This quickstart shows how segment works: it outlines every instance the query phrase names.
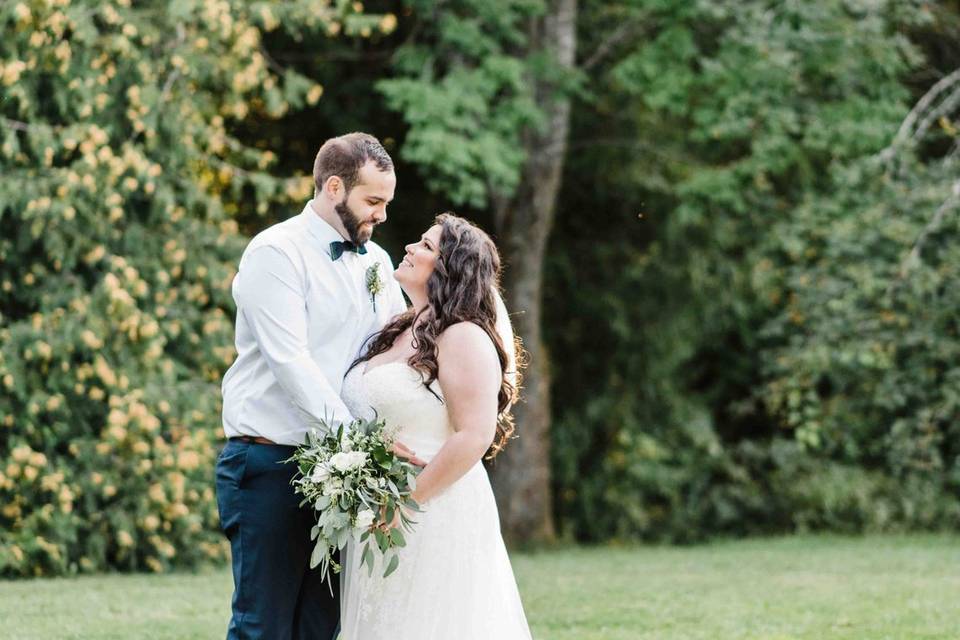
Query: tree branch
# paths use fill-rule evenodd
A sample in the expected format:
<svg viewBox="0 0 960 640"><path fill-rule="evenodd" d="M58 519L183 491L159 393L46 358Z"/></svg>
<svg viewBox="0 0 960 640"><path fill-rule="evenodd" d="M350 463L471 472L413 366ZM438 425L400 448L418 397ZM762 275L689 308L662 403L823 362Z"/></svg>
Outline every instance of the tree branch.
<svg viewBox="0 0 960 640"><path fill-rule="evenodd" d="M923 119L917 127L912 137L911 142L916 142L923 137L936 120L949 114L960 105L960 86L955 91L944 99L939 106L929 112Z"/></svg>
<svg viewBox="0 0 960 640"><path fill-rule="evenodd" d="M261 54L267 62L269 68L280 74L285 73L287 69L280 64L267 50L261 41L259 48Z"/></svg>
<svg viewBox="0 0 960 640"><path fill-rule="evenodd" d="M0 122L12 129L27 132L33 129L40 129L41 127L37 125L33 125L23 122L2 117L0 117Z"/></svg>
<svg viewBox="0 0 960 640"><path fill-rule="evenodd" d="M947 212L960 204L960 179L952 184L950 194L939 207L931 219L921 232L910 251L901 263L897 277L889 286L888 293L892 293L896 286L905 279L911 268L920 261L920 254L930 235L938 229Z"/></svg>
<svg viewBox="0 0 960 640"><path fill-rule="evenodd" d="M953 89L954 85L960 85L960 70L959 68L941 79L930 88L913 107L904 120L890 145L878 155L883 162L891 161L900 147L908 141L914 142L924 134L932 121L924 116L938 98L945 92ZM939 115L944 109L948 110L956 106L958 92L953 92L934 112ZM918 119L921 124L917 126Z"/></svg>
<svg viewBox="0 0 960 640"><path fill-rule="evenodd" d="M610 54L615 47L636 35L643 30L643 24L638 21L624 23L600 44L586 60L579 65L579 69L585 72L589 71L601 62Z"/></svg>
<svg viewBox="0 0 960 640"><path fill-rule="evenodd" d="M161 95L157 105L162 104L169 97L173 84L180 75L179 69L175 69L168 77L162 89ZM174 45L174 49L185 43L186 34L184 26L182 23L178 23L176 28L177 32L177 39Z"/></svg>
<svg viewBox="0 0 960 640"><path fill-rule="evenodd" d="M955 84L960 83L960 69L957 69L934 84L931 88L916 104L902 124L895 138L896 141L910 136L910 131L921 114L927 110L938 96Z"/></svg>

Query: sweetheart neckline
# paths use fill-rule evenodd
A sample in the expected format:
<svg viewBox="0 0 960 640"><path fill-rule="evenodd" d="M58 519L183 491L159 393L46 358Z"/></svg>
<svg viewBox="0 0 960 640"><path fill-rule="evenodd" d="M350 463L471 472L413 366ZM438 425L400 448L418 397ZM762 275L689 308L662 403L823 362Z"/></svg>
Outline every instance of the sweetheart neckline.
<svg viewBox="0 0 960 640"><path fill-rule="evenodd" d="M360 379L365 380L368 375L377 370L395 365L401 365L414 372L420 377L421 381L423 381L423 375L421 371L415 367L411 366L406 360L397 360L378 365L372 368L368 369L365 364L360 373ZM437 392L432 389L433 385L439 385L439 380L435 380L427 389L441 400L442 403L442 391L438 391L441 395L437 396Z"/></svg>
<svg viewBox="0 0 960 640"><path fill-rule="evenodd" d="M369 362L364 367L361 373L362 378L376 370L393 365L403 365L411 369L416 370L415 368L410 365L406 360L395 360L383 364L379 364L369 369Z"/></svg>

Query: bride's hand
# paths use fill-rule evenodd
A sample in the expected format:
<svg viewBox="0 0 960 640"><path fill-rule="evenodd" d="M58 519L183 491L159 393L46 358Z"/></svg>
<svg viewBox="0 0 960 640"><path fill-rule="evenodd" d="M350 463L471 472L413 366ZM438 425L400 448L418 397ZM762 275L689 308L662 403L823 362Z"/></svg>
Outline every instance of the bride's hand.
<svg viewBox="0 0 960 640"><path fill-rule="evenodd" d="M412 464L422 467L426 466L426 462L416 457L416 453L398 441L393 443L391 448L391 452L400 457L407 459Z"/></svg>

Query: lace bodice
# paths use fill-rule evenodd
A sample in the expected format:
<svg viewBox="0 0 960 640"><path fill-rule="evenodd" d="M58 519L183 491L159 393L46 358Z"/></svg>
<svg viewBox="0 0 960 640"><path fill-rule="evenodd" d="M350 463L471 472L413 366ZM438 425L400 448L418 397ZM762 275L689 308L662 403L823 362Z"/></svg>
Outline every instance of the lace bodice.
<svg viewBox="0 0 960 640"><path fill-rule="evenodd" d="M399 429L398 440L416 452L417 456L428 462L440 449L448 437L454 433L439 384L435 380L431 385L432 394L424 385L420 372L402 360L366 368L370 363L362 363L353 368L347 375L342 386L341 397L353 415L358 418L372 419L376 416L385 420L390 425Z"/></svg>

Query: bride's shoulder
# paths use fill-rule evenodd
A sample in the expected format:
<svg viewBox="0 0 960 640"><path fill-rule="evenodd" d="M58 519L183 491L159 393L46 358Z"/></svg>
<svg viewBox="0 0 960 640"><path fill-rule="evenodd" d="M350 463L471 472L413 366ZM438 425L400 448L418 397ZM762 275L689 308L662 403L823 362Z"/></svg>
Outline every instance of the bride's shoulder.
<svg viewBox="0 0 960 640"><path fill-rule="evenodd" d="M481 344L485 341L490 343L490 339L486 331L477 324L469 321L461 321L450 325L443 330L438 336L438 341L449 342L453 343L474 342Z"/></svg>
<svg viewBox="0 0 960 640"><path fill-rule="evenodd" d="M442 370L444 362L452 363L459 367L474 363L484 366L491 364L499 364L496 348L490 337L484 329L472 322L465 321L453 324L442 331L437 338L437 344L439 364Z"/></svg>

